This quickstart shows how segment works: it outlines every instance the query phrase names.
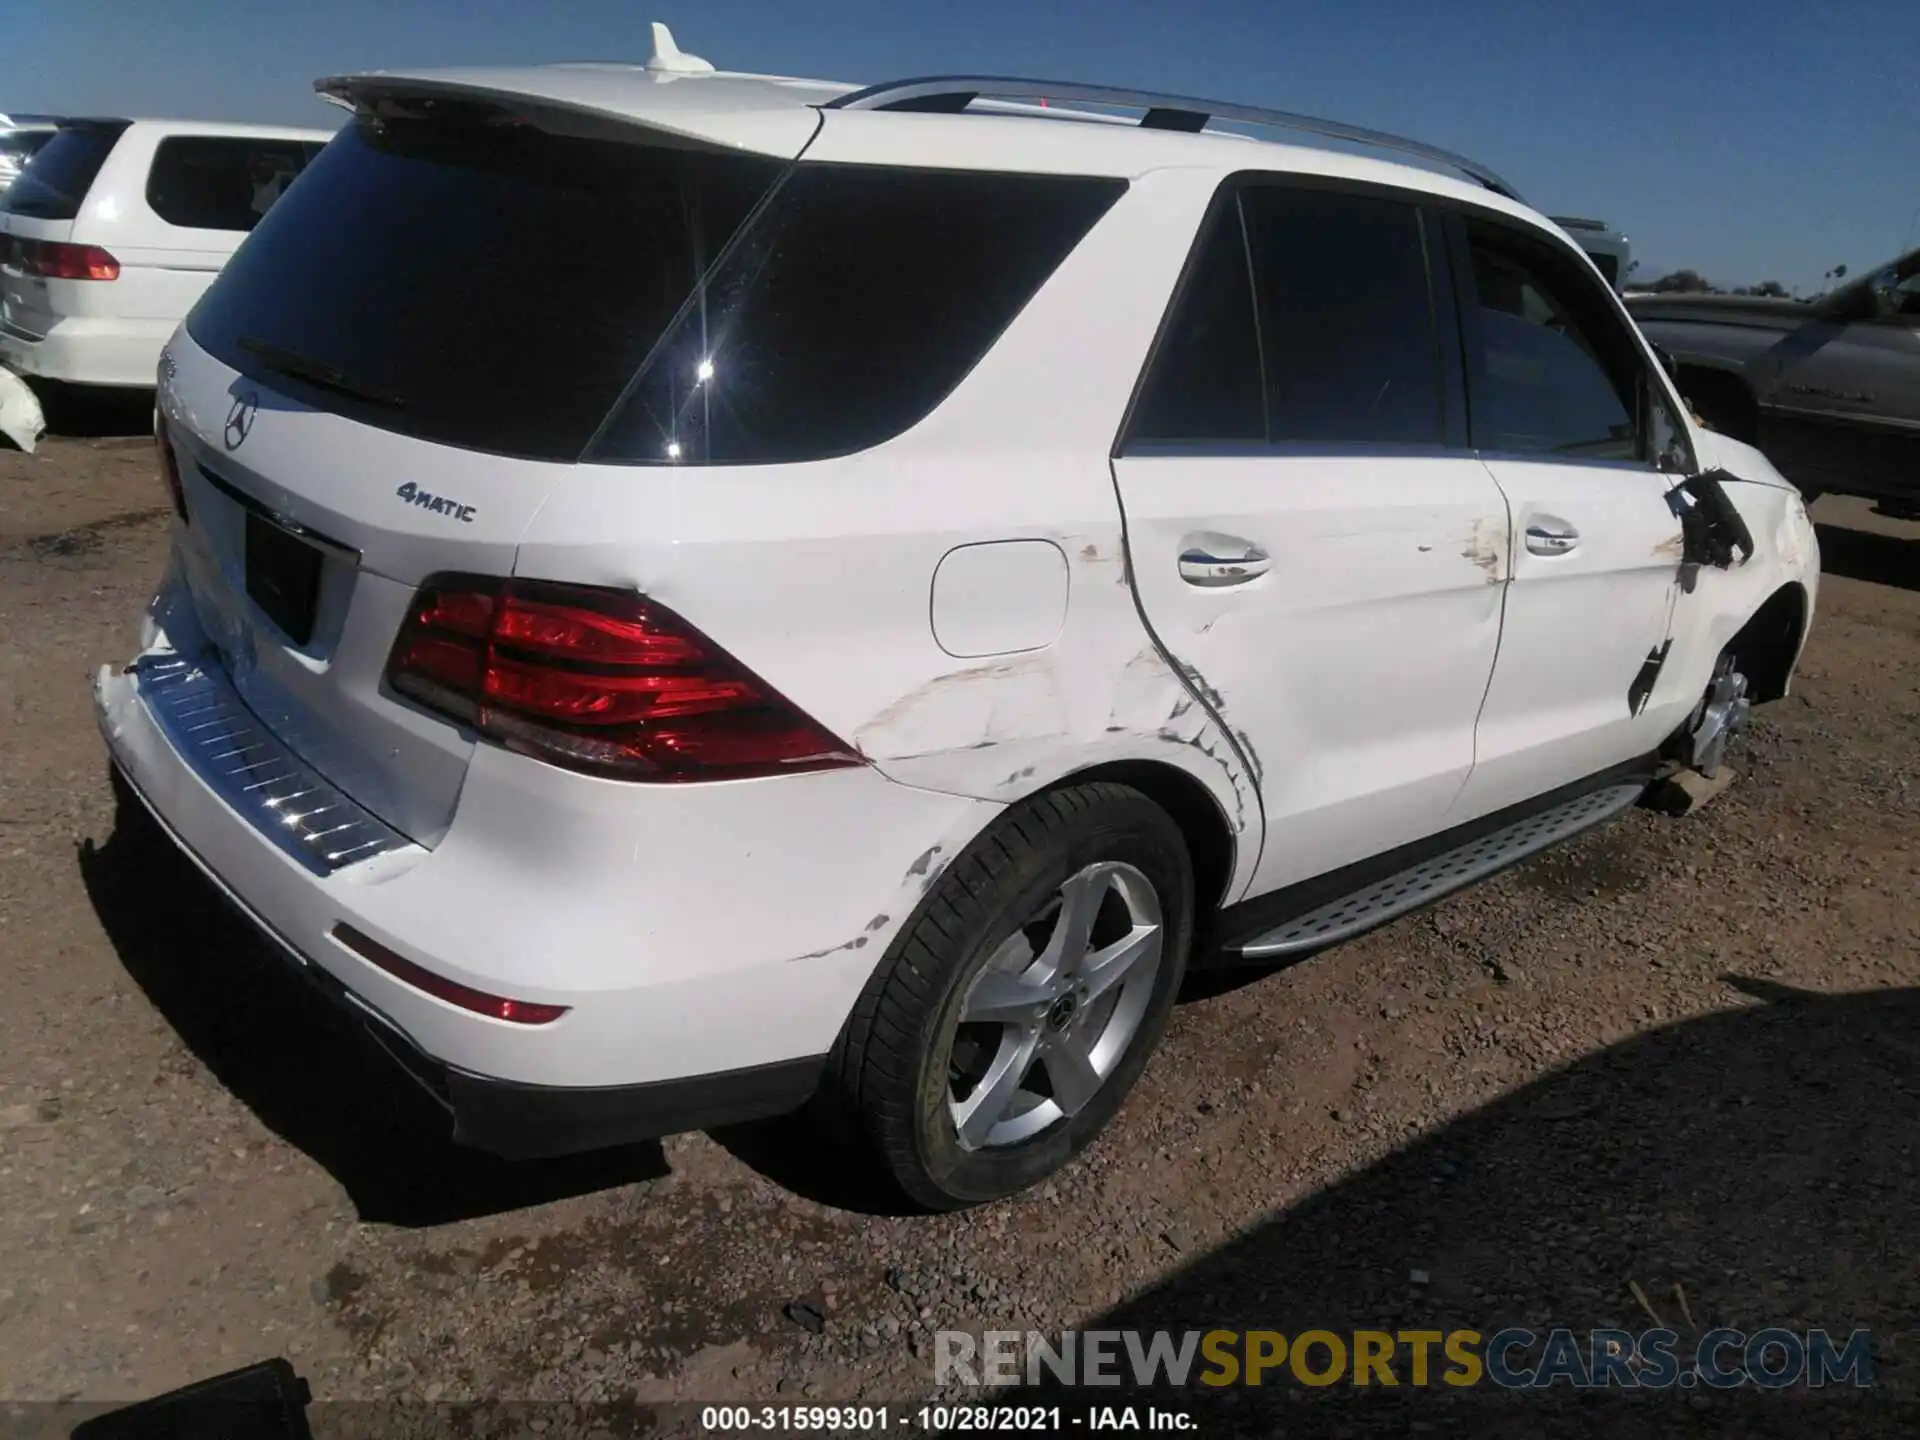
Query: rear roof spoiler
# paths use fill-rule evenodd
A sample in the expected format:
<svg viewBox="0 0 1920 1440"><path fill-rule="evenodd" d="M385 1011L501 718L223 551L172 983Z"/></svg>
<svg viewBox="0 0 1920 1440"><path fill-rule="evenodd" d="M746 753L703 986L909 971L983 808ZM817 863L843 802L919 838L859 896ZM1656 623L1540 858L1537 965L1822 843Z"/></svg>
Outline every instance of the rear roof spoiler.
<svg viewBox="0 0 1920 1440"><path fill-rule="evenodd" d="M329 102L357 113L368 113L382 101L435 100L474 102L528 117L557 132L608 138L631 137L635 129L701 145L789 161L800 154L820 126L820 111L806 102L743 109L715 93L702 94L703 84L674 84L685 72L650 72L652 83L636 87L633 68L543 66L505 71L493 69L361 73L327 77L315 82L315 90Z"/></svg>

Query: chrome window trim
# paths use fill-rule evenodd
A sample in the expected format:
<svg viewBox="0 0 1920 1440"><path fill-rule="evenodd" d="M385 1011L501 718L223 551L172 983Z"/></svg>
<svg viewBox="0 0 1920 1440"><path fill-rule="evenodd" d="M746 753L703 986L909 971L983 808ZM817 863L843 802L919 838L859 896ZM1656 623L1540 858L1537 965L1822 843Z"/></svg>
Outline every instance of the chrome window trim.
<svg viewBox="0 0 1920 1440"><path fill-rule="evenodd" d="M1364 458L1420 460L1473 458L1480 454L1469 447L1432 444L1397 444L1389 442L1265 442L1241 440L1208 441L1204 440L1144 441L1133 442L1118 452L1117 459L1198 458L1230 459L1335 459Z"/></svg>

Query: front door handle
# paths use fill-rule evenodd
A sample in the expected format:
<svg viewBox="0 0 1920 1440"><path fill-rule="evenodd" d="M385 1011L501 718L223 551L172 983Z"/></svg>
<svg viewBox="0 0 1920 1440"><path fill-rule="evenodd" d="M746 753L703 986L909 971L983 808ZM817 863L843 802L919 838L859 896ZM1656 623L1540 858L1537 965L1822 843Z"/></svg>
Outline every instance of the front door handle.
<svg viewBox="0 0 1920 1440"><path fill-rule="evenodd" d="M1179 557L1178 568L1182 580L1197 587L1214 588L1244 584L1266 573L1271 565L1271 557L1262 549L1248 541L1187 548Z"/></svg>
<svg viewBox="0 0 1920 1440"><path fill-rule="evenodd" d="M1577 529L1560 521L1537 521L1528 524L1525 531L1526 546L1530 553L1546 556L1564 555L1577 547L1580 538Z"/></svg>

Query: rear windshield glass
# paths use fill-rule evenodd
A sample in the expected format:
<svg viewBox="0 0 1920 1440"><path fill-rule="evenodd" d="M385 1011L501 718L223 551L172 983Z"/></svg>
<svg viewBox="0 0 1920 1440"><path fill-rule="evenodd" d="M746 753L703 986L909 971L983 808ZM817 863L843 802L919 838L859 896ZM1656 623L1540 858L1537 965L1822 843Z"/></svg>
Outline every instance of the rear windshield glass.
<svg viewBox="0 0 1920 1440"><path fill-rule="evenodd" d="M10 213L38 219L71 220L76 217L91 185L126 125L87 125L61 128L34 156L4 194L4 208Z"/></svg>
<svg viewBox="0 0 1920 1440"><path fill-rule="evenodd" d="M423 117L356 121L323 150L259 223L187 320L190 336L220 361L307 402L389 430L465 448L543 459L575 460L719 249L784 167L774 160L685 148L556 136L485 107L439 105Z"/></svg>
<svg viewBox="0 0 1920 1440"><path fill-rule="evenodd" d="M973 367L1059 264L1126 188L1121 180L805 163L798 165L686 310L594 447L592 459L624 462L739 464L794 462L849 454L897 435L928 414Z"/></svg>

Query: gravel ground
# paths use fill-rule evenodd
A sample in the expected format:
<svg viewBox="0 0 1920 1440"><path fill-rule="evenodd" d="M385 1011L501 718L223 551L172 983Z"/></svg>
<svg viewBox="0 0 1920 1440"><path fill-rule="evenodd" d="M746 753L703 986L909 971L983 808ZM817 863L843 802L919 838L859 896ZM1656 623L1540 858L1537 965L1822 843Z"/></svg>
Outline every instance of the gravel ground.
<svg viewBox="0 0 1920 1440"><path fill-rule="evenodd" d="M1262 1328L1645 1324L1630 1282L1674 1325L1872 1327L1880 1381L1875 1399L1574 1399L1287 1390L1182 1396L1207 1433L1659 1433L1914 1433L1920 1370L1920 530L1830 498L1817 507L1828 579L1794 698L1761 712L1731 791L1684 821L1638 812L1565 850L1313 960L1189 999L1113 1130L1080 1165L1028 1197L955 1218L877 1214L797 1128L761 1126L549 1165L509 1166L449 1146L437 1113L355 1034L322 1012L109 782L84 683L95 664L124 659L164 554L164 503L146 440L100 435L0 455L0 956L0 1401L132 1399L271 1354L289 1356L322 1401L511 1399L624 1405L629 1419L676 1401L898 1400L930 1393L932 1329Z"/></svg>

